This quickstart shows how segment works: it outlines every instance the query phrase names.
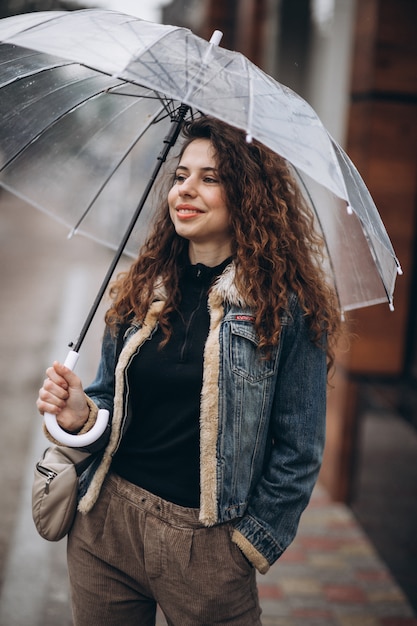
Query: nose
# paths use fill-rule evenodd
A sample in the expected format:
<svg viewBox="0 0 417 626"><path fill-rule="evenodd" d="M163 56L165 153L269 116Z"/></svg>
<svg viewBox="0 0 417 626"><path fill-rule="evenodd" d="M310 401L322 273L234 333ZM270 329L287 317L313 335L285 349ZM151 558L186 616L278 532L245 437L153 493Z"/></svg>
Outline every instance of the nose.
<svg viewBox="0 0 417 626"><path fill-rule="evenodd" d="M178 192L179 196L190 196L190 195L194 196L196 193L195 184L193 180L193 177L190 175L185 178L178 187Z"/></svg>

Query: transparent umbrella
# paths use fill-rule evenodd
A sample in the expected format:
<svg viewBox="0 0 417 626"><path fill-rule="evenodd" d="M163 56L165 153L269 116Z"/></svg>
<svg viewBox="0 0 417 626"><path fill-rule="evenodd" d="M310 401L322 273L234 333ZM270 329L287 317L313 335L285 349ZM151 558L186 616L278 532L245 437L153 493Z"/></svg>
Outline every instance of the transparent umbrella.
<svg viewBox="0 0 417 626"><path fill-rule="evenodd" d="M289 161L315 214L327 245L329 277L336 287L342 311L386 301L392 306L395 279L400 266L378 212L357 170L341 147L333 140L312 108L298 95L263 72L242 55L219 47L215 38L209 43L184 28L151 23L116 12L90 9L70 12L38 12L0 20L0 185L64 223L71 231L85 234L118 251L74 348L76 354L122 252L135 255L152 216L152 186L185 119L207 113L246 131L248 142L254 137Z"/></svg>

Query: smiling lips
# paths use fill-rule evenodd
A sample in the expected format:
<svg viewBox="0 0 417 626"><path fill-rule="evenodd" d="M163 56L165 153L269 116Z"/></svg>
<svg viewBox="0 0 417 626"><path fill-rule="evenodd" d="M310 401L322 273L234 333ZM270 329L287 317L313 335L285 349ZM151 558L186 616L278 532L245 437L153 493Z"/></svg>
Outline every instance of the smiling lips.
<svg viewBox="0 0 417 626"><path fill-rule="evenodd" d="M179 219L189 219L198 215L202 214L204 212L191 205L185 204L181 204L176 207L176 212Z"/></svg>

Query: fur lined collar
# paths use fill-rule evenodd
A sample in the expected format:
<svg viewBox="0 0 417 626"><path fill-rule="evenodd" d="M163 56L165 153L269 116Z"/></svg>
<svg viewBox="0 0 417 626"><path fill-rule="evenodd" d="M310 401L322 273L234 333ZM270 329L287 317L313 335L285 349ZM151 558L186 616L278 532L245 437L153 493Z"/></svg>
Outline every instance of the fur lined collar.
<svg viewBox="0 0 417 626"><path fill-rule="evenodd" d="M238 290L235 282L236 274L236 266L234 262L231 262L225 269L224 271L215 282L212 288L211 294L211 298L215 299L218 298L222 302L232 305L238 306L243 308L247 305L242 295Z"/></svg>
<svg viewBox="0 0 417 626"><path fill-rule="evenodd" d="M243 297L238 290L235 283L236 273L236 264L232 261L225 269L222 273L216 280L213 285L210 292L210 301L217 304L224 303L244 308L247 305ZM154 290L155 297L155 301L166 300L167 296L166 288L161 279L159 279L156 283Z"/></svg>

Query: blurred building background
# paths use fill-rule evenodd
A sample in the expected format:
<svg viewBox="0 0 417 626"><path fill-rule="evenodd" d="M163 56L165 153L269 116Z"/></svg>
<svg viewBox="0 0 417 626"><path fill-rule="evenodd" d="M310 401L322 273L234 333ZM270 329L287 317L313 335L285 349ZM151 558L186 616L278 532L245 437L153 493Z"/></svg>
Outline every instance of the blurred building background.
<svg viewBox="0 0 417 626"><path fill-rule="evenodd" d="M72 10L75 8L80 8L80 6L75 6L73 2L62 0L2 0L0 7L0 18L34 11L59 10Z"/></svg>
<svg viewBox="0 0 417 626"><path fill-rule="evenodd" d="M405 273L397 282L394 313L385 304L352 313L348 322L355 335L348 350L341 351L328 407L328 437L321 479L331 497L350 506L413 605L417 609L417 376L417 4L414 0L227 0L174 0L161 10L161 21L188 27L207 39L215 29L223 30L223 47L240 51L281 82L292 88L309 101L331 133L343 146L358 168L373 195ZM38 1L10 0L1 2L0 16L36 10L80 8L82 2L51 0Z"/></svg>

